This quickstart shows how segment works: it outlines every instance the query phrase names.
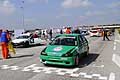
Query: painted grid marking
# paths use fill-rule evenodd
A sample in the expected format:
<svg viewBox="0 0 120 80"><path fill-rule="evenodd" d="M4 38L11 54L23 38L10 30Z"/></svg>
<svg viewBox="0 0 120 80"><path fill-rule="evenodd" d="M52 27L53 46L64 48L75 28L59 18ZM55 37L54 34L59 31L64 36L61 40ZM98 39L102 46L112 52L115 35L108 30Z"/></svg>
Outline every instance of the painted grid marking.
<svg viewBox="0 0 120 80"><path fill-rule="evenodd" d="M114 63L120 67L120 56L116 54L113 54L112 60Z"/></svg>
<svg viewBox="0 0 120 80"><path fill-rule="evenodd" d="M4 65L0 66L0 69L5 69L3 70L7 69L14 70L19 70L24 72L25 71L31 71L37 73L44 72L46 74L56 73L58 75L64 75L68 74L68 76L75 77L79 77L83 76L83 78L86 78L91 79L95 77L101 80L107 80L107 77L103 76L102 76L99 74L95 74L87 75L89 74L82 72L78 73L74 73L79 70L79 68L71 69L56 68L48 67L39 67L35 66L38 64L33 64L31 65L26 67L22 67L14 66Z"/></svg>
<svg viewBox="0 0 120 80"><path fill-rule="evenodd" d="M112 73L111 71L109 78L109 80L115 80L115 73Z"/></svg>

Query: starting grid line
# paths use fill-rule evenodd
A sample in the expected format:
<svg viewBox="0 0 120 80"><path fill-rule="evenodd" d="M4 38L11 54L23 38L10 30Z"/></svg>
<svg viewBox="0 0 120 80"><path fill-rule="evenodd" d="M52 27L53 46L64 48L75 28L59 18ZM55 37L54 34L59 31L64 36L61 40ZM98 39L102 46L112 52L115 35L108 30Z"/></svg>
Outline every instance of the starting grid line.
<svg viewBox="0 0 120 80"><path fill-rule="evenodd" d="M90 79L95 78L99 79L100 80L107 80L107 77L103 76L102 76L99 74L95 74L87 75L89 74L82 72L78 73L74 73L79 70L79 68L71 69L65 69L59 68L45 67L39 67L35 66L38 64L33 64L29 66L22 68L24 67L14 66L4 65L0 66L0 69L5 70L9 69L10 70L14 70L12 71L19 70L24 72L28 72L31 71L36 73L45 72L43 73L48 74L55 73L57 75L62 75L60 76L65 75L67 75L71 77L81 77Z"/></svg>

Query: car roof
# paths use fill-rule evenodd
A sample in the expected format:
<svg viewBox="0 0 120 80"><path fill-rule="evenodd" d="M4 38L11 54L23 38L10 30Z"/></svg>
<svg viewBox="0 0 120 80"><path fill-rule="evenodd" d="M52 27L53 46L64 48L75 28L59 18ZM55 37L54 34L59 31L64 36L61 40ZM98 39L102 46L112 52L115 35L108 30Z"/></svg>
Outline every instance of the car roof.
<svg viewBox="0 0 120 80"><path fill-rule="evenodd" d="M75 37L80 35L82 34L59 34L56 36L74 36Z"/></svg>

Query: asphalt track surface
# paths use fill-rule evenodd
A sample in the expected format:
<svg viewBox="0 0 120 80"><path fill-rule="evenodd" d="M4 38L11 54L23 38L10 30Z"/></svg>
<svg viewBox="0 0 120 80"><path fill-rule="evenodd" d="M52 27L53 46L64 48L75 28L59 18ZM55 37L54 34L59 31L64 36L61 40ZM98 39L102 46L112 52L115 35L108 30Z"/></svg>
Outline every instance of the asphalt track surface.
<svg viewBox="0 0 120 80"><path fill-rule="evenodd" d="M80 64L78 67L66 68L68 67L58 66L52 66L54 65L45 66L41 63L40 62L39 55L41 51L46 45L32 46L28 48L16 48L16 50L17 54L15 55L12 54L12 58L5 60L2 59L1 54L0 57L0 80L120 80L120 36L116 31L115 36L110 36L111 41L102 41L102 37L90 37L88 36L87 38L89 42L90 50L88 57L83 57L85 58L81 59Z"/></svg>

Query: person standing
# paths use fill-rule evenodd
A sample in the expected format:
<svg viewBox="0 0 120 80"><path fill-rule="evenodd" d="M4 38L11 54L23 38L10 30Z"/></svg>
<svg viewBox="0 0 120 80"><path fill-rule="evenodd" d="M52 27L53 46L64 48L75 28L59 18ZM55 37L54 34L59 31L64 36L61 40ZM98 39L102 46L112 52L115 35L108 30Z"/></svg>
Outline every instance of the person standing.
<svg viewBox="0 0 120 80"><path fill-rule="evenodd" d="M0 30L0 46L1 44L1 36L2 30Z"/></svg>
<svg viewBox="0 0 120 80"><path fill-rule="evenodd" d="M43 36L45 39L45 31L43 29Z"/></svg>
<svg viewBox="0 0 120 80"><path fill-rule="evenodd" d="M52 30L51 28L49 32L50 40L52 39Z"/></svg>
<svg viewBox="0 0 120 80"><path fill-rule="evenodd" d="M62 28L60 31L60 34L63 34Z"/></svg>
<svg viewBox="0 0 120 80"><path fill-rule="evenodd" d="M67 28L66 33L66 34L70 34L71 32L70 28Z"/></svg>
<svg viewBox="0 0 120 80"><path fill-rule="evenodd" d="M0 51L1 49L1 37L2 29L0 29Z"/></svg>
<svg viewBox="0 0 120 80"><path fill-rule="evenodd" d="M73 31L73 33L78 34L80 34L80 31L78 27L77 29Z"/></svg>
<svg viewBox="0 0 120 80"><path fill-rule="evenodd" d="M13 48L11 36L8 30L7 31L6 29L7 33L8 45L7 43L8 47L8 57L11 58L11 54L10 56L9 51L14 52L12 53L16 54L15 49Z"/></svg>
<svg viewBox="0 0 120 80"><path fill-rule="evenodd" d="M8 52L9 52L8 49L8 41L9 43L7 36L7 31L3 31L1 34L1 41L2 53L3 59L7 59L9 55Z"/></svg>
<svg viewBox="0 0 120 80"><path fill-rule="evenodd" d="M103 41L104 41L106 37L109 42L110 39L108 37L108 33L107 35L108 31L105 29L103 29Z"/></svg>

